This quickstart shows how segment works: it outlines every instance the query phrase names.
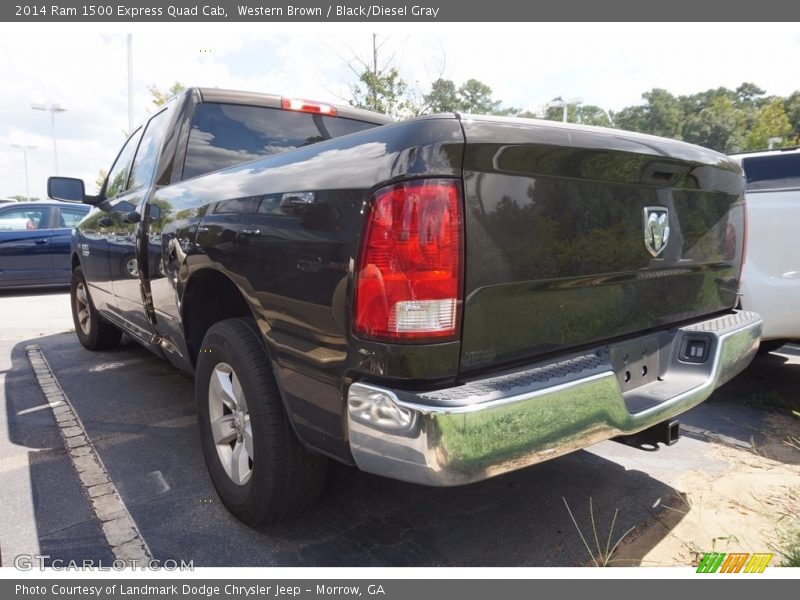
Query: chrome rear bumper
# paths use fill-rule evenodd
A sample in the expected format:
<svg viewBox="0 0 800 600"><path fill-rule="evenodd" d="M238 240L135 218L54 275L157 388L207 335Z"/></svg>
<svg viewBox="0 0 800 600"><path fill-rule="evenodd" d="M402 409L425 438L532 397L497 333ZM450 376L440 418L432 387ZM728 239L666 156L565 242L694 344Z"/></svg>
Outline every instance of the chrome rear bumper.
<svg viewBox="0 0 800 600"><path fill-rule="evenodd" d="M405 481L436 486L451 486L474 482L547 460L613 437L636 433L680 414L707 399L714 389L746 368L758 348L762 322L757 313L737 312L640 339L654 348L651 365L659 371L638 387L623 382L630 348L636 348L637 340L600 348L595 351L468 382L457 387L431 392L409 392L358 382L349 387L347 402L350 449L360 470ZM705 339L707 353L703 362L692 362L687 356L688 343Z"/></svg>

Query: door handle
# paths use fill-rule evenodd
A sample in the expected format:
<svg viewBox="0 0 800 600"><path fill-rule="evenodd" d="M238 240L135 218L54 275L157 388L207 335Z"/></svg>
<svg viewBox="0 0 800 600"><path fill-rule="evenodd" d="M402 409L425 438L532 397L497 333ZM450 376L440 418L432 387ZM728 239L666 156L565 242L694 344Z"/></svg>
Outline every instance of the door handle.
<svg viewBox="0 0 800 600"><path fill-rule="evenodd" d="M48 243L48 239L46 238L41 238L43 239L38 239L33 242L37 245L44 245Z"/></svg>
<svg viewBox="0 0 800 600"><path fill-rule="evenodd" d="M315 192L293 192L283 194L280 201L280 208L285 212L297 214L300 214L306 211L315 201Z"/></svg>
<svg viewBox="0 0 800 600"><path fill-rule="evenodd" d="M167 257L169 261L177 261L182 264L186 257L186 254L177 239L173 238L168 243L167 253Z"/></svg>
<svg viewBox="0 0 800 600"><path fill-rule="evenodd" d="M112 225L113 221L109 216L105 216L98 219L98 225L102 227L108 227Z"/></svg>

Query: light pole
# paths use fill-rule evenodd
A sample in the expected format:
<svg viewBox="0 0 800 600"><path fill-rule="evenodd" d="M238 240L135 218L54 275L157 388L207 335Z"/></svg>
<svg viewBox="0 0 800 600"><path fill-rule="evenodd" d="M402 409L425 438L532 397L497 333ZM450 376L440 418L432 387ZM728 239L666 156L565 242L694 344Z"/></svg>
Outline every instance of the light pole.
<svg viewBox="0 0 800 600"><path fill-rule="evenodd" d="M28 170L27 151L32 150L38 147L34 145L28 145L12 144L12 147L23 150L24 160L25 173L26 193L26 201L30 201Z"/></svg>
<svg viewBox="0 0 800 600"><path fill-rule="evenodd" d="M54 104L47 105L36 103L32 103L30 108L37 110L48 111L51 115L51 126L53 145L54 159L55 175L58 175L58 169L57 146L55 130L55 124L54 117L56 113L63 112L67 110L56 103Z"/></svg>
<svg viewBox="0 0 800 600"><path fill-rule="evenodd" d="M568 109L569 105L578 105L583 103L582 98L574 98L567 100L554 100L546 104L546 108L555 107L560 107L563 109L562 116L562 122L567 123L568 121Z"/></svg>
<svg viewBox="0 0 800 600"><path fill-rule="evenodd" d="M133 77L132 34L128 32L127 37L127 64L128 86L128 115L129 125L128 132L133 132Z"/></svg>

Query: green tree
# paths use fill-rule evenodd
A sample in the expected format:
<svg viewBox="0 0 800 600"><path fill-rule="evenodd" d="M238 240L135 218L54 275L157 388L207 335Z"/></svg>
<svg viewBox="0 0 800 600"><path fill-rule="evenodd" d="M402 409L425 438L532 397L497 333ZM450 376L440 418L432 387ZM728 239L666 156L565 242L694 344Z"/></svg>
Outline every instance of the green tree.
<svg viewBox="0 0 800 600"><path fill-rule="evenodd" d="M94 181L96 189L95 190L95 194L99 194L101 190L106 178L108 174L106 170L101 168L98 173L98 175Z"/></svg>
<svg viewBox="0 0 800 600"><path fill-rule="evenodd" d="M423 96L423 103L425 112L437 113L442 112L457 112L461 110L461 104L455 84L452 80L448 80L440 78L431 84L431 91Z"/></svg>
<svg viewBox="0 0 800 600"><path fill-rule="evenodd" d="M720 87L715 89L711 89L686 96L680 96L678 100L686 117L693 115L697 115L706 108L717 98L723 97L735 102L739 100L736 92L725 87Z"/></svg>
<svg viewBox="0 0 800 600"><path fill-rule="evenodd" d="M465 113L510 116L518 115L521 110L511 107L503 107L501 101L494 99L491 87L477 79L470 79L457 88L454 81L440 78L431 85L431 91L423 96L421 112L461 112Z"/></svg>
<svg viewBox="0 0 800 600"><path fill-rule="evenodd" d="M475 79L469 79L459 87L457 92L461 111L476 114L496 114L500 109L501 101L493 100L491 87L480 81Z"/></svg>
<svg viewBox="0 0 800 600"><path fill-rule="evenodd" d="M629 106L622 109L618 112L612 114L614 126L623 130L642 132L647 131L646 112L644 106Z"/></svg>
<svg viewBox="0 0 800 600"><path fill-rule="evenodd" d="M682 129L684 118L684 111L680 101L665 89L655 88L641 95L645 101L644 105L623 108L614 118L615 125L620 128L676 139L681 139Z"/></svg>
<svg viewBox="0 0 800 600"><path fill-rule="evenodd" d="M749 106L755 108L759 107L762 101L762 96L767 92L755 84L747 82L743 82L735 91L736 97L736 101L739 106Z"/></svg>
<svg viewBox="0 0 800 600"><path fill-rule="evenodd" d="M151 101L155 107L159 107L166 103L169 99L185 90L186 88L182 83L175 81L167 91L163 91L154 84L148 86L148 89L151 94Z"/></svg>
<svg viewBox="0 0 800 600"><path fill-rule="evenodd" d="M683 110L678 100L670 93L663 89L656 88L642 95L647 102L645 111L648 133L665 137L680 139L684 115Z"/></svg>
<svg viewBox="0 0 800 600"><path fill-rule="evenodd" d="M491 114L499 116L519 116L524 113L525 114L532 114L528 111L522 111L521 109L514 107L508 107L498 106Z"/></svg>
<svg viewBox="0 0 800 600"><path fill-rule="evenodd" d="M788 137L788 143L797 145L800 144L800 91L795 91L788 97L786 99L784 103L784 109L791 125L792 129Z"/></svg>
<svg viewBox="0 0 800 600"><path fill-rule="evenodd" d="M698 113L688 116L683 127L683 137L685 141L707 147L725 153L731 153L740 151L744 144L744 132L746 124L746 116L744 111L736 106L733 99L726 95L718 95L710 103Z"/></svg>
<svg viewBox="0 0 800 600"><path fill-rule="evenodd" d="M557 96L550 101L546 106L543 118L547 120L558 121L563 121L563 100L561 96ZM568 103L567 110L567 121L573 123L579 122L578 117L578 108L580 105L573 103Z"/></svg>
<svg viewBox="0 0 800 600"><path fill-rule="evenodd" d="M379 41L376 34L372 34L372 55L369 61L364 60L356 56L346 65L358 78L357 83L351 85L351 97L349 101L352 106L371 110L398 118L413 116L421 112L421 107L410 98L408 85L395 67L391 66L393 56L381 64L380 57L380 52L386 40Z"/></svg>
<svg viewBox="0 0 800 600"><path fill-rule="evenodd" d="M769 138L778 137L785 142L792 131L792 125L785 111L783 99L779 98L774 98L762 106L757 112L753 126L749 130L745 139L746 150L766 148L769 144Z"/></svg>
<svg viewBox="0 0 800 600"><path fill-rule="evenodd" d="M743 148L746 131L752 127L758 108L766 101L763 97L765 91L754 83L744 82L734 90L724 87L708 90L679 98L685 117L682 129L685 140L722 151L732 152Z"/></svg>
<svg viewBox="0 0 800 600"><path fill-rule="evenodd" d="M352 95L351 104L356 107L363 108L395 117L404 117L416 114L416 108L408 96L408 86L393 66L387 70L376 72L365 70L359 75L359 83L351 87Z"/></svg>
<svg viewBox="0 0 800 600"><path fill-rule="evenodd" d="M611 119L609 113L600 107L593 105L579 105L575 107L575 121L582 124L605 127L611 127L612 125Z"/></svg>

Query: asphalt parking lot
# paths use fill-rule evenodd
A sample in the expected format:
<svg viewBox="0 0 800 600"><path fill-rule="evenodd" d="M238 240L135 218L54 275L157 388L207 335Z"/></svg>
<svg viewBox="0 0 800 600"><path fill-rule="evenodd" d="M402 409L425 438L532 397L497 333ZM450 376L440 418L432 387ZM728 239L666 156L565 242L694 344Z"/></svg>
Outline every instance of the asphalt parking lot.
<svg viewBox="0 0 800 600"><path fill-rule="evenodd" d="M674 487L677 475L702 474L712 477L730 468L710 447L722 443L745 450L763 447L776 432L772 417L776 397L796 400L800 369L800 347L787 345L778 353L758 357L752 367L683 418L684 436L678 444L649 453L610 441L528 469L464 488L430 489L372 476L332 463L323 496L309 511L262 532L249 529L231 517L217 499L204 465L197 434L191 379L126 338L118 349L94 354L83 349L72 332L68 295L61 291L0 294L0 483L0 548L3 566L12 564L14 555L40 553L67 560L112 560L112 554L36 381L24 349L38 344L84 425L120 495L155 558L192 560L196 566L572 566L586 563L591 559L566 509L566 500L583 530L591 532L589 499L604 538L615 511L614 538L652 521L657 505L691 491ZM640 559L670 531L643 537L627 554Z"/></svg>

